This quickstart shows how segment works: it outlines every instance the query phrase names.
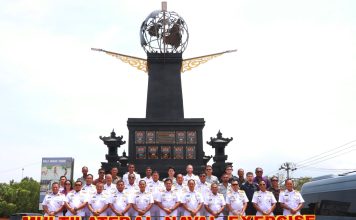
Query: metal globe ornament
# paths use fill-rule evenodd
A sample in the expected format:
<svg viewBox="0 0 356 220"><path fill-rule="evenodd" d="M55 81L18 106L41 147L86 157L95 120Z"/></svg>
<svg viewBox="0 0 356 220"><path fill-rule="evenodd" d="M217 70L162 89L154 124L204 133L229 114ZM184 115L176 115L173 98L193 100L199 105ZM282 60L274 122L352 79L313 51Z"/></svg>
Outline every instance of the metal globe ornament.
<svg viewBox="0 0 356 220"><path fill-rule="evenodd" d="M162 10L153 11L144 21L141 26L140 35L141 45L146 53L183 53L187 47L189 35L187 25L183 18L181 17L175 12L162 9Z"/></svg>

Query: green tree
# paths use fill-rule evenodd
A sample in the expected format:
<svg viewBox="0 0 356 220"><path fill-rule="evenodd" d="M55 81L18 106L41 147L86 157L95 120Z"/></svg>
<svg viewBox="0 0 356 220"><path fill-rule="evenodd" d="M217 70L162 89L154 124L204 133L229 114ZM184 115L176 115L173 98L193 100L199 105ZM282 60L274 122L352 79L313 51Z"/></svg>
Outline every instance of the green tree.
<svg viewBox="0 0 356 220"><path fill-rule="evenodd" d="M9 184L4 183L0 183L0 217L5 217L9 216L14 213L19 212L38 212L39 193L40 185L39 183L31 178L26 177L20 181L22 182L17 183L12 180Z"/></svg>
<svg viewBox="0 0 356 220"><path fill-rule="evenodd" d="M310 177L301 177L297 179L294 179L294 188L299 191L300 191L304 183L310 182L312 178Z"/></svg>

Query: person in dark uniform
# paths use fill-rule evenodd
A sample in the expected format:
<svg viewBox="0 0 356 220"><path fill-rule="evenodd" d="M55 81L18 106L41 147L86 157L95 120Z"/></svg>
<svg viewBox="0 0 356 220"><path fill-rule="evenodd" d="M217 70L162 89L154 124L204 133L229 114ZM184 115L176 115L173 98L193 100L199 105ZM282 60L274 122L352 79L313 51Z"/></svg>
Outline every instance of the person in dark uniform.
<svg viewBox="0 0 356 220"><path fill-rule="evenodd" d="M259 190L259 188L257 184L253 182L253 173L251 172L247 172L246 175L246 181L242 186L242 190L244 190L249 201L247 204L246 213L246 215L256 215L256 210L253 205L252 200L254 192L255 192Z"/></svg>
<svg viewBox="0 0 356 220"><path fill-rule="evenodd" d="M274 176L270 179L271 183L271 187L267 189L269 190L268 191L272 192L277 201L276 206L276 207L273 212L275 216L279 215L283 215L283 208L281 206L280 202L278 201L281 190L279 186L279 180L277 176Z"/></svg>
<svg viewBox="0 0 356 220"><path fill-rule="evenodd" d="M229 180L228 182L230 183L234 180L238 180L238 179L237 177L233 175L233 169L232 165L227 165L225 169L225 174L228 176Z"/></svg>

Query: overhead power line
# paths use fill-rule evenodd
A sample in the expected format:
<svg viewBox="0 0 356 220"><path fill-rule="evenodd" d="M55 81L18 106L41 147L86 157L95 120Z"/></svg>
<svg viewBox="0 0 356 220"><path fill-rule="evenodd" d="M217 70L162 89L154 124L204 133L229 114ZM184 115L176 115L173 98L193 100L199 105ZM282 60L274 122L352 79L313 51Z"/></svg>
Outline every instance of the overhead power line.
<svg viewBox="0 0 356 220"><path fill-rule="evenodd" d="M298 167L301 167L306 166L311 163L313 163L317 161L321 160L325 158L327 158L331 156L333 156L338 153L346 150L352 148L354 148L356 145L353 145L349 146L340 150L332 152L321 157L317 157L313 160L311 160L307 162L297 164ZM341 155L345 154L343 153L341 154L339 155ZM348 150L347 152L349 152Z"/></svg>
<svg viewBox="0 0 356 220"><path fill-rule="evenodd" d="M344 168L346 169L340 168L331 168L315 167L309 167L304 169L315 170L322 171L320 170L329 171L351 171L356 170L356 168Z"/></svg>
<svg viewBox="0 0 356 220"><path fill-rule="evenodd" d="M302 164L307 163L310 161L314 161L316 158L328 153L344 147L354 142L356 142L356 140L353 140L349 142L337 147L331 149L324 152L320 154L316 155L313 156L298 162L295 164L298 166Z"/></svg>
<svg viewBox="0 0 356 220"><path fill-rule="evenodd" d="M356 146L356 145L352 145L345 148L345 146L346 146L352 143L356 142L356 140L352 140L352 141L346 143L342 145L328 150L322 153L313 156L298 162L297 164L296 162L296 168L298 169L308 167L315 164L320 163L324 161L332 159L336 157L341 156L354 150L355 149L352 149L349 151L339 154L335 155L335 153L338 153ZM268 175L274 174L280 171L280 169L278 169L268 173ZM343 148L345 149L340 149Z"/></svg>
<svg viewBox="0 0 356 220"><path fill-rule="evenodd" d="M323 162L327 160L333 159L333 158L341 156L351 152L355 150L356 150L356 149L352 149L348 151L340 154L338 154L334 156L318 161L312 162L314 163L307 164L300 167L296 167L299 169L303 169L302 168L310 166L316 164Z"/></svg>

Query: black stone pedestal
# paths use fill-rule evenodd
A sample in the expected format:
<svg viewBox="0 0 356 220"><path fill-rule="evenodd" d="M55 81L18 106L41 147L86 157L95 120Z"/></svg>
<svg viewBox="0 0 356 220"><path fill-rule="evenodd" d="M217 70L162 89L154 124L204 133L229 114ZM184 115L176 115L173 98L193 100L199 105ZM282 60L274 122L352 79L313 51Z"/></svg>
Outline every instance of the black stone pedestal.
<svg viewBox="0 0 356 220"><path fill-rule="evenodd" d="M193 165L196 173L200 171L206 164L210 158L205 156L203 149L203 139L202 132L205 122L203 118L185 119L172 121L166 120L158 120L134 118L129 118L127 124L129 131L129 162L133 162L136 166L136 170L143 176L145 175L145 169L148 165L154 170L159 171L161 177L166 177L167 173L168 167L172 166L176 169L176 173L186 173L186 167L189 163Z"/></svg>

